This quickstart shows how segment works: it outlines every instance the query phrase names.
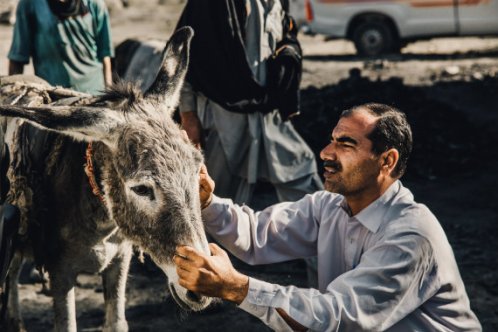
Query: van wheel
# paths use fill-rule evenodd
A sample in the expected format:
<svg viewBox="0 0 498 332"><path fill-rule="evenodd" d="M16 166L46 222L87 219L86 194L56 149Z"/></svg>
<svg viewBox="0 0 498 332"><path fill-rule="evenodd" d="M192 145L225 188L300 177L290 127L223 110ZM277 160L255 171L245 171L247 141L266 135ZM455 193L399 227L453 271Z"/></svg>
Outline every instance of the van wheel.
<svg viewBox="0 0 498 332"><path fill-rule="evenodd" d="M400 44L396 35L388 24L387 22L379 20L368 20L360 23L353 29L352 38L356 49L359 54L365 56L375 56L388 53L399 52L400 48Z"/></svg>

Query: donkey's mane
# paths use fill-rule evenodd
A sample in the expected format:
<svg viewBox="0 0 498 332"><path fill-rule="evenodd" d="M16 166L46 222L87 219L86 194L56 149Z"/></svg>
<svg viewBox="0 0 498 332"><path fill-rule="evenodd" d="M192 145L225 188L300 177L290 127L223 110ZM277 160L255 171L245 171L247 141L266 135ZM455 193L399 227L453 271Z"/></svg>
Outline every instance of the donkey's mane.
<svg viewBox="0 0 498 332"><path fill-rule="evenodd" d="M129 111L133 108L132 106L143 99L143 94L139 86L132 82L121 80L119 80L111 86L106 88L105 93L98 97L95 104L101 103L112 102L125 102L120 109L125 113Z"/></svg>

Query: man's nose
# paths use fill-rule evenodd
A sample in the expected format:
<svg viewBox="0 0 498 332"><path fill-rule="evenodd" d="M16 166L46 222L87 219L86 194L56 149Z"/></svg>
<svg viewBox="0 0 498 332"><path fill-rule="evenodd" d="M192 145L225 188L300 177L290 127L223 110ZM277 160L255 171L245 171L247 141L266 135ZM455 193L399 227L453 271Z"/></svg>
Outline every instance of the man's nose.
<svg viewBox="0 0 498 332"><path fill-rule="evenodd" d="M321 150L320 154L320 158L323 160L335 160L336 158L335 150L333 142L331 142Z"/></svg>

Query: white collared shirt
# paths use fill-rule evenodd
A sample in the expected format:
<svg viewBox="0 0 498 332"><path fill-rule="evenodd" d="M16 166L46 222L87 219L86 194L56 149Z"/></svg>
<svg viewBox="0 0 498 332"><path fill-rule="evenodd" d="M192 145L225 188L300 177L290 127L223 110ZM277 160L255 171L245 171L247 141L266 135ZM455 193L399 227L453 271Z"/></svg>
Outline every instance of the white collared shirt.
<svg viewBox="0 0 498 332"><path fill-rule="evenodd" d="M280 307L296 321L314 331L482 331L479 322L470 308L469 301L451 247L438 221L425 205L415 203L412 193L397 180L383 195L355 216L349 216L343 196L323 191L307 196L296 202L286 202L274 205L260 212L254 212L249 207L234 205L231 200L214 197L212 203L202 213L206 230L229 251L249 264L264 264L317 256L319 289L304 289L291 286L281 286L250 278L248 295L239 307L257 317L277 331L291 330L275 310Z"/></svg>

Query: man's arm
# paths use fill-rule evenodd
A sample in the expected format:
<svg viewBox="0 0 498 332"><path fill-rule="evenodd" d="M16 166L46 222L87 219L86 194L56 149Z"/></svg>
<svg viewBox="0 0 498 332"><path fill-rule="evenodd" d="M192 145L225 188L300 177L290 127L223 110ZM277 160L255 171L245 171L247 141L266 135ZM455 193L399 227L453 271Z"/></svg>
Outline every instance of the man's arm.
<svg viewBox="0 0 498 332"><path fill-rule="evenodd" d="M211 204L201 211L205 230L218 242L240 259L249 264L265 264L281 262L293 259L317 256L317 243L319 224L316 220L319 213L319 207L312 204L325 192L307 196L296 202L286 202L277 204L258 212L245 205L240 206L235 204L229 199L223 199L213 195Z"/></svg>
<svg viewBox="0 0 498 332"><path fill-rule="evenodd" d="M181 246L177 247L174 261L177 266L177 270L180 285L194 292L208 296L222 298L235 303L240 304L247 295L249 282L249 278L236 270L233 267L226 252L214 243L210 243L209 248L212 256L207 256L191 247L187 246Z"/></svg>
<svg viewBox="0 0 498 332"><path fill-rule="evenodd" d="M202 139L202 127L199 119L197 115L196 111L185 111L181 112L180 111L181 127L186 131L188 136L190 140L196 147L200 148Z"/></svg>
<svg viewBox="0 0 498 332"><path fill-rule="evenodd" d="M22 74L24 71L24 66L29 63L30 58L33 52L32 48L34 47L33 34L34 27L36 20L35 13L33 12L32 3L28 1L19 1L16 12L16 22L14 26L11 45L8 55L9 62L8 73L10 75Z"/></svg>
<svg viewBox="0 0 498 332"><path fill-rule="evenodd" d="M91 5L91 11L94 16L94 20L96 28L95 36L95 40L97 47L97 57L101 62L103 66L103 71L104 83L107 88L113 84L112 74L111 57L114 57L114 48L112 42L112 38L109 14L104 3L92 2Z"/></svg>
<svg viewBox="0 0 498 332"><path fill-rule="evenodd" d="M182 88L179 106L180 115L181 123L182 128L186 131L189 138L193 144L199 148L203 145L202 138L202 127L199 119L197 115L197 109L196 94L191 86L188 82L185 82Z"/></svg>
<svg viewBox="0 0 498 332"><path fill-rule="evenodd" d="M323 294L315 289L302 289L292 286L281 286L250 278L246 289L246 278L230 278L225 289L225 279L219 278L215 284L209 276L237 275L235 272L223 273L213 271L234 270L227 258L212 264L213 257L202 255L191 248L186 251L179 247L179 257L174 258L179 276L186 282L182 286L201 293L205 291L210 295L225 298L240 303L240 308L254 315L276 330L298 329L304 327L318 331L333 331L339 326L356 330L385 330L400 321L432 297L439 288L432 246L425 238L412 232L408 234L392 233L376 240L376 244L364 252L357 267L341 275L331 282ZM257 214L248 208L242 208L212 195L214 184L204 168L200 173L200 195L206 229L219 241L234 254L241 256L252 262L261 263L292 252L302 242L292 228L282 236L282 241L291 244L278 249L272 248L279 239L274 230L286 231L285 226L292 221L294 214L299 215L297 233L306 233L306 224L303 219L321 219L320 206L334 204L329 194L307 196L300 204L282 203ZM268 223L268 220L284 220L284 226L277 223ZM182 267L190 264L190 257L194 257L196 266ZM240 290L234 293L226 293L226 289ZM309 212L310 208L317 209L313 214ZM213 255L217 257L219 250L214 250ZM193 271L196 277L192 278L189 271ZM202 259L198 260L197 255L201 255ZM201 279L199 271L204 274Z"/></svg>
<svg viewBox="0 0 498 332"><path fill-rule="evenodd" d="M191 247L183 246L178 247L174 259L174 261L177 266L177 273L179 277L179 284L183 287L191 291L208 296L221 298L235 303L239 305L243 302L248 293L249 285L249 277L237 271L232 265L226 252L214 243L210 243L210 248L211 256L207 256ZM276 311L293 331L305 331L308 329L293 319L281 308L276 308Z"/></svg>
<svg viewBox="0 0 498 332"><path fill-rule="evenodd" d="M12 75L21 74L24 72L24 63L12 60L9 60L8 75Z"/></svg>
<svg viewBox="0 0 498 332"><path fill-rule="evenodd" d="M106 87L108 87L112 85L112 73L111 58L108 56L107 56L102 59L103 69L104 82Z"/></svg>
<svg viewBox="0 0 498 332"><path fill-rule="evenodd" d="M299 330L334 331L340 326L348 330L386 330L400 321L419 307L435 294L439 288L431 246L425 239L417 235L411 235L401 238L394 238L381 243L365 253L360 263L356 268L341 275L329 284L324 294L315 289L302 289L292 286L280 286L244 276L234 270L225 253L220 248L212 249L212 256L206 256L189 247L179 247L175 258L180 285L188 289L205 295L219 297L235 302L244 310L259 318L272 328L279 331L293 329Z"/></svg>
<svg viewBox="0 0 498 332"><path fill-rule="evenodd" d="M178 255L173 258L178 267L177 271L180 278L179 283L184 287L193 291L228 300L240 305L246 297L248 292L249 278L234 269L228 257L224 251L215 244L210 244L211 257L207 257L200 253L189 247L181 247L177 249ZM206 166L202 165L199 175L199 189L201 209L208 207L211 203L215 186L214 182L208 174ZM281 308L277 308L276 311L293 331L305 331L308 329L294 320ZM204 265L214 259L216 259L216 267L221 268L221 271L213 271L211 264ZM227 287L224 282L219 283L222 279L219 276L231 276ZM217 276L216 280L212 280L213 276ZM204 282L199 286L199 282Z"/></svg>
<svg viewBox="0 0 498 332"><path fill-rule="evenodd" d="M260 264L280 262L291 259L316 256L316 243L319 225L316 219L320 218L320 209L323 202L319 202L321 195L308 195L297 202L281 203L270 207L261 212L255 212L247 206L240 206L233 204L231 200L219 198L213 195L214 187L214 182L209 176L204 165L201 169L199 176L200 194L200 201L202 209L202 215L206 231L232 253L247 263L252 264ZM334 197L326 193L321 193L327 195L327 199Z"/></svg>

